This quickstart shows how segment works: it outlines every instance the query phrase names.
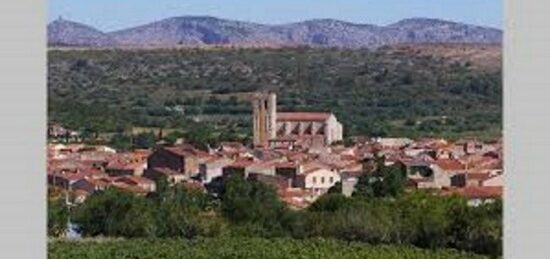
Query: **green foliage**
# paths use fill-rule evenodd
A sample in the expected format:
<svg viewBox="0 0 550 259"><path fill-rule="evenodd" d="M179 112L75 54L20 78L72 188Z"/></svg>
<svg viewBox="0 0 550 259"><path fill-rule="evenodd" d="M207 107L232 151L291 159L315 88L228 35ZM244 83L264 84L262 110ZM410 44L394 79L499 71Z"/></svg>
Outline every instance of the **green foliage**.
<svg viewBox="0 0 550 259"><path fill-rule="evenodd" d="M94 236L102 234L109 236L142 237L154 237L156 229L154 217L154 213L151 202L145 198L111 188L103 192L90 196L83 205L79 206L75 212L74 220L80 227L85 236Z"/></svg>
<svg viewBox="0 0 550 259"><path fill-rule="evenodd" d="M319 198L304 214L300 215L298 227L305 226L306 234L302 233L299 237L305 237L318 236L365 242L373 244L410 244L424 248L432 248L450 247L498 257L502 255L502 210L500 201L475 207L468 206L465 199L456 197L440 197L421 191L410 193L405 193L393 199L358 196L347 198L338 194L327 194Z"/></svg>
<svg viewBox="0 0 550 259"><path fill-rule="evenodd" d="M310 211L329 212L333 212L343 208L344 207L349 206L352 200L346 197L340 193L329 193L324 195L319 198L308 208Z"/></svg>
<svg viewBox="0 0 550 259"><path fill-rule="evenodd" d="M117 150L125 151L129 150L133 147L132 138L133 137L120 133L116 133L110 140L110 146L111 146Z"/></svg>
<svg viewBox="0 0 550 259"><path fill-rule="evenodd" d="M65 231L67 227L68 222L69 214L68 208L67 208L63 199L57 199L53 200L48 200L48 236L58 236L62 235Z"/></svg>
<svg viewBox="0 0 550 259"><path fill-rule="evenodd" d="M334 193L341 194L342 192L342 183L340 181L336 182L330 189L329 187L328 193Z"/></svg>
<svg viewBox="0 0 550 259"><path fill-rule="evenodd" d="M183 238L194 239L204 237L292 237L296 239L317 238L332 238L349 241L358 241L370 244L404 244L433 249L452 248L499 257L502 253L502 203L498 201L474 207L469 206L465 199L457 197L439 197L427 192L419 191L404 194L400 189L381 187L371 184L365 187L371 194L346 197L339 193L328 193L316 200L307 210L295 211L287 209L278 198L273 188L257 181L246 180L240 175L217 179L219 199L199 189L189 189L180 184L172 185L164 177L157 180L157 192L146 197L140 197L113 189L94 194L74 211L74 222L79 224L85 236L140 237ZM48 235L55 236L61 232L68 216L61 203L49 203ZM378 159L377 169L373 174L391 183L383 172L402 173L391 167L384 167L382 159Z"/></svg>
<svg viewBox="0 0 550 259"><path fill-rule="evenodd" d="M233 222L240 224L252 224L247 227L253 227L260 226L270 231L277 231L280 227L279 222L279 218L285 211L284 205L278 198L277 194L273 188L258 181L248 181L239 176L231 176L226 178L225 188L222 197L222 211L223 215Z"/></svg>
<svg viewBox="0 0 550 259"><path fill-rule="evenodd" d="M156 135L152 132L143 132L145 133L140 133L134 137L134 147L141 149L146 149L154 147L156 143Z"/></svg>
<svg viewBox="0 0 550 259"><path fill-rule="evenodd" d="M481 207L474 208L466 206L462 203L454 206L449 210L449 217L451 217L450 230L450 234L453 238L450 242L452 246L461 249L486 254L497 255L502 254L502 237L503 233L502 226L502 203L500 200L493 203L480 205Z"/></svg>
<svg viewBox="0 0 550 259"><path fill-rule="evenodd" d="M50 241L48 245L48 258L58 259L73 258L95 258L99 259L120 258L138 258L145 259L168 258L233 258L237 259L256 258L274 259L307 258L315 259L320 258L337 258L398 259L402 258L417 259L433 258L444 259L479 259L487 257L451 250L426 250L405 246L373 246L362 243L346 242L329 239L316 239L298 240L278 238L274 239L233 237L229 238L212 238L192 240L162 239L107 240L103 241L88 240L75 242L61 241Z"/></svg>
<svg viewBox="0 0 550 259"><path fill-rule="evenodd" d="M375 51L368 50L300 48L289 49L203 50L151 50L129 51L124 50L48 51L48 87L49 119L61 122L73 128L89 128L93 131L112 132L132 126L177 126L185 131L187 127L181 118L199 119L206 125L235 129L249 134L251 130L250 118L251 108L242 93L268 88L277 91L280 110L333 111L344 125L347 135L365 134L370 135L400 135L412 137L437 135L450 137L483 133L501 135L502 89L501 70L481 70L468 66L456 66L440 58L408 52L398 52L383 48ZM185 112L175 110L175 106L181 106Z"/></svg>
<svg viewBox="0 0 550 259"><path fill-rule="evenodd" d="M193 238L197 236L202 236L204 237L221 235L224 232L225 224L222 219L215 215L204 213L212 209L210 199L206 194L201 191L195 190L189 190L182 186L176 186L168 189L162 193L158 200L157 209L155 213L157 220L157 237L178 237Z"/></svg>
<svg viewBox="0 0 550 259"><path fill-rule="evenodd" d="M403 241L408 242L421 247L432 248L445 246L448 242L449 236L445 233L449 227L448 209L450 204L458 202L451 198L440 198L424 192L415 192L415 193L407 195L397 201L396 207L399 207L399 214L397 215L400 219L398 225L401 233Z"/></svg>
<svg viewBox="0 0 550 259"><path fill-rule="evenodd" d="M175 144L176 142L179 138L183 138L185 136L183 132L179 131L175 131L171 132L164 137L164 140L170 144Z"/></svg>
<svg viewBox="0 0 550 259"><path fill-rule="evenodd" d="M369 197L369 198L376 197L396 197L403 193L406 179L406 173L402 168L395 166L385 166L383 158L381 158L377 163L376 169L372 173L364 172L359 178L355 187L354 196Z"/></svg>
<svg viewBox="0 0 550 259"><path fill-rule="evenodd" d="M389 244L410 245L432 249L451 248L499 257L502 253L502 205L500 201L471 208L465 199L457 197L440 197L424 191L404 192L398 184L393 187L380 187L373 183L363 186L369 195L362 194L346 197L339 193L328 193L319 198L306 210L294 211L285 207L273 188L259 181L245 180L240 174L224 178L220 177L216 181L216 196L198 189L189 189L179 184L170 184L164 177L157 180L157 192L146 197L139 197L112 189L92 195L74 211L74 222L79 224L85 236L144 237L199 239L205 237L291 237L295 239L323 238L336 239L367 244ZM402 174L397 168L384 166L383 159L378 159L376 169L370 177L382 178L386 184L403 182L391 180L390 173ZM49 213L62 215L59 205L52 204ZM62 222L64 218L57 215L55 222ZM55 235L56 231L50 231L50 235Z"/></svg>

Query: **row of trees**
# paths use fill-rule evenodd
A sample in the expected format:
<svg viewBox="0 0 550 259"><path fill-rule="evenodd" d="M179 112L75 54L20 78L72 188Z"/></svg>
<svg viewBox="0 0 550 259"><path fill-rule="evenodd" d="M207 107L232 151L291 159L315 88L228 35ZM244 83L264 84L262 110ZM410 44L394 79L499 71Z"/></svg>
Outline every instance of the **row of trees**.
<svg viewBox="0 0 550 259"><path fill-rule="evenodd" d="M261 182L248 180L238 176L217 179L208 188L209 192L188 189L181 185L170 186L164 179L157 182L158 191L146 197L137 196L112 189L92 195L86 202L71 212L71 217L80 227L85 236L163 237L181 237L185 238L227 236L271 237L289 237L300 239L317 237L332 238L376 244L409 244L424 248L442 248L449 247L497 256L502 253L502 206L500 201L471 208L464 199L457 197L440 197L418 191L410 193L404 191L401 171L393 167L386 167L379 161L379 166L372 172L362 176L352 197L345 197L334 188L331 192L321 197L306 210L290 210L279 199L275 190ZM49 235L58 235L66 217L58 203L50 203Z"/></svg>

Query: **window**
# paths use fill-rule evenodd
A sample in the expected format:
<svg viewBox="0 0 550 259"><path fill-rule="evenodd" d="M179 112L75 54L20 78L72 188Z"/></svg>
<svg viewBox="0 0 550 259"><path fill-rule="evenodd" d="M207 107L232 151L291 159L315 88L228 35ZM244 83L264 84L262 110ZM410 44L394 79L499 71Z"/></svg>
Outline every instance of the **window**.
<svg viewBox="0 0 550 259"><path fill-rule="evenodd" d="M323 177L321 177L321 183L324 183L325 182L325 178Z"/></svg>
<svg viewBox="0 0 550 259"><path fill-rule="evenodd" d="M316 177L313 177L312 180L313 183L316 183Z"/></svg>
<svg viewBox="0 0 550 259"><path fill-rule="evenodd" d="M330 177L329 179L329 183L333 183L333 179L334 181L333 177Z"/></svg>

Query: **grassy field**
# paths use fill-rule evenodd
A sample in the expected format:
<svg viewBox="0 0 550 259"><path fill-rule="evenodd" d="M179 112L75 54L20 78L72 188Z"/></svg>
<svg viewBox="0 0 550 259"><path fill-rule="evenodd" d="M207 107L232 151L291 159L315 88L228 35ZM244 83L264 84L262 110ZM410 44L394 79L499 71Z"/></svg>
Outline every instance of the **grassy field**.
<svg viewBox="0 0 550 259"><path fill-rule="evenodd" d="M240 259L249 258L260 258L264 259L279 258L349 258L396 259L400 258L415 259L456 259L463 258L474 259L487 257L450 250L425 250L412 247L382 245L374 246L361 243L349 243L341 241L318 239L302 240L280 239L242 238L217 238L215 239L181 240L174 239L166 240L147 240L143 239L129 240L100 239L79 241L68 241L50 240L48 247L48 258L54 259L59 258L95 258L99 259L116 258L138 258L142 259L173 258L236 258Z"/></svg>

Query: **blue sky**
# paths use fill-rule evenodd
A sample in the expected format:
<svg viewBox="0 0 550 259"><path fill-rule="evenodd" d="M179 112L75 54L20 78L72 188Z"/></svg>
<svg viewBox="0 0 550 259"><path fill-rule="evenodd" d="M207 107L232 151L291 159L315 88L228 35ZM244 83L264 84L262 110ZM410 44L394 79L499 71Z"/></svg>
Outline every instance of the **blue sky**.
<svg viewBox="0 0 550 259"><path fill-rule="evenodd" d="M339 0L207 0L49 0L48 9L48 22L53 20L60 16L66 19L84 23L105 31L109 31L142 24L173 16L194 15L206 15L239 20L271 24L294 22L316 18L330 18L359 23L369 23L381 25L389 24L404 18L419 17L437 18L479 25L489 26L499 28L503 28L503 0Z"/></svg>

